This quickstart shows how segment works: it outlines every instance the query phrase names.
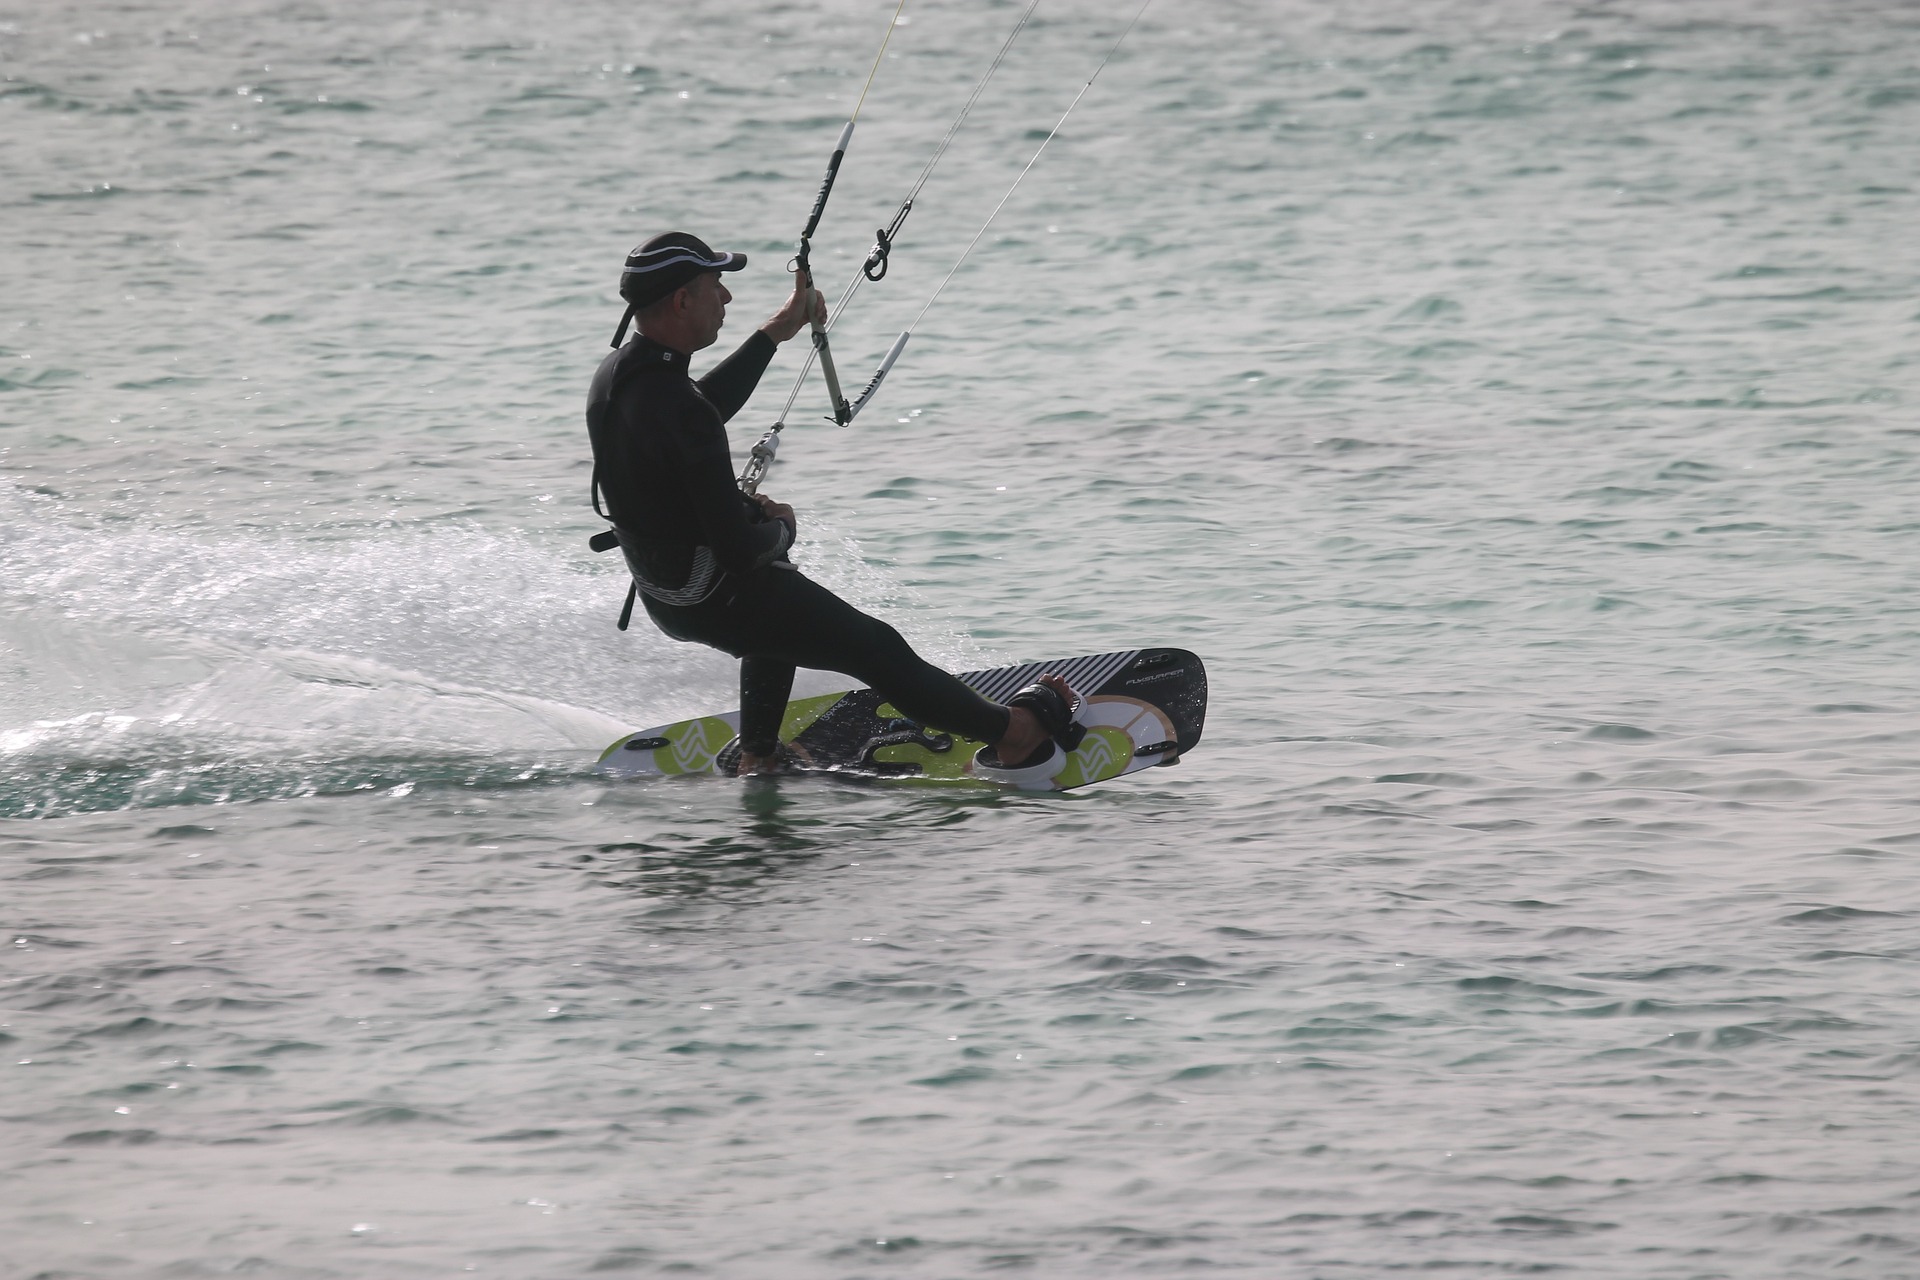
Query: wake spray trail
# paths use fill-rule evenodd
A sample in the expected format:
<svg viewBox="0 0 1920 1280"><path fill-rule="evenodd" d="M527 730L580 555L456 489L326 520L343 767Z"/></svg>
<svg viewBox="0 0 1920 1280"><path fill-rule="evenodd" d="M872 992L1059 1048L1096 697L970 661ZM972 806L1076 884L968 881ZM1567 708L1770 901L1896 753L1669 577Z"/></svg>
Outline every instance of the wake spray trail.
<svg viewBox="0 0 1920 1280"><path fill-rule="evenodd" d="M414 784L517 785L585 772L604 745L634 727L733 702L738 672L724 656L646 631L615 632L608 607L618 576L574 555L575 533L543 538L470 526L283 530L245 538L176 530L86 527L55 501L0 492L0 540L8 549L0 586L0 817L39 817L114 809L377 790ZM822 578L871 603L899 594L898 585L819 529L807 554ZM934 637L935 648L955 649L952 635Z"/></svg>

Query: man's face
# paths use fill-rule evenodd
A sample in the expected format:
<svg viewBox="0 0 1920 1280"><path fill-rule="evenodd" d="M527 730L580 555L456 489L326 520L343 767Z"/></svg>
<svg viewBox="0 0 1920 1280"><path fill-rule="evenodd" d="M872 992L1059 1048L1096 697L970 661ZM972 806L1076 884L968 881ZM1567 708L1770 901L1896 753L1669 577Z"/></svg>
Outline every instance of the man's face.
<svg viewBox="0 0 1920 1280"><path fill-rule="evenodd" d="M716 271L702 274L685 287L688 298L686 316L695 341L694 350L702 349L715 343L724 322L725 309L732 296L722 282L720 273Z"/></svg>

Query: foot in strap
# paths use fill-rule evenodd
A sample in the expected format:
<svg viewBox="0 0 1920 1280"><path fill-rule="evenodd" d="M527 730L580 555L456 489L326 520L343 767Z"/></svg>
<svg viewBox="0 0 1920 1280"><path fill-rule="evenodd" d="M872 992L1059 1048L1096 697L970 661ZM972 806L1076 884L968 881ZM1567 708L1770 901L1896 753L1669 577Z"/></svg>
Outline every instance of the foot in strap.
<svg viewBox="0 0 1920 1280"><path fill-rule="evenodd" d="M1085 700L1072 689L1063 677L1049 674L1015 694L1008 704L1013 707L1023 707L1031 711L1039 721L1042 728L1064 751L1071 752L1081 744L1087 732L1075 717L1085 707Z"/></svg>
<svg viewBox="0 0 1920 1280"><path fill-rule="evenodd" d="M1031 716L1044 736L1023 759L1010 763L1002 761L996 746L985 747L975 754L974 775L1022 788L1044 788L1047 782L1064 767L1066 754L1079 746L1087 731L1073 716L1085 703L1059 675L1049 675L1017 692L1009 702L1010 708L1022 709Z"/></svg>

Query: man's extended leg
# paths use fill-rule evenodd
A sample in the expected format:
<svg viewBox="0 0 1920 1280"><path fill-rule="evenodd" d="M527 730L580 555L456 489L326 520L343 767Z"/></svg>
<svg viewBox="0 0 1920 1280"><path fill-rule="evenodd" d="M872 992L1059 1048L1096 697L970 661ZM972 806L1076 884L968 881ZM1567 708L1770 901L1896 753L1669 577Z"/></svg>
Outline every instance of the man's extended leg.
<svg viewBox="0 0 1920 1280"><path fill-rule="evenodd" d="M905 715L925 725L991 743L1006 734L1008 710L988 700L949 673L921 658L893 627L860 611L796 571L753 574L750 587L735 598L733 609L757 615L753 627L756 656L774 657L797 666L842 672L876 689Z"/></svg>
<svg viewBox="0 0 1920 1280"><path fill-rule="evenodd" d="M1045 743L1049 734L1031 710L996 705L948 673L919 657L892 627L857 610L796 570L768 567L732 579L713 597L695 606L668 606L647 598L646 609L666 633L679 639L704 643L740 657L844 673L881 692L900 712L922 724L992 744L1010 760L1022 760Z"/></svg>
<svg viewBox="0 0 1920 1280"><path fill-rule="evenodd" d="M796 570L768 567L730 578L715 596L694 606L669 606L648 598L645 606L661 628L675 638L707 644L744 659L782 665L840 672L875 688L906 715L923 724L986 742L1000 741L1009 728L1009 710L986 699L948 673L919 657L894 628L856 609Z"/></svg>

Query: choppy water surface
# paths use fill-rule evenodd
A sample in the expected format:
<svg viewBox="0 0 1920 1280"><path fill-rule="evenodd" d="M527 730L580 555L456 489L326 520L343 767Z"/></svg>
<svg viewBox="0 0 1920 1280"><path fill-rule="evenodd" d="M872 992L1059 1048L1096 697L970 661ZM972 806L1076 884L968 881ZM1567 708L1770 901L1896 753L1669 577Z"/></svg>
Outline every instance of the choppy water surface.
<svg viewBox="0 0 1920 1280"><path fill-rule="evenodd" d="M0 597L0 1273L85 1277L687 1274L735 1277L1508 1274L1669 1277L1920 1275L1918 492L1920 15L1904 4L1157 4L926 319L872 411L840 433L809 386L768 489L801 508L806 567L955 667L1165 642L1203 653L1216 691L1205 743L1182 767L1059 798L797 781L599 784L590 761L620 730L732 704L725 660L612 624L624 585L586 550L584 383L617 318L616 263L634 241L675 224L755 256L736 288L735 338L779 302L783 262L893 5L812 6L89 4L0 9ZM1130 10L1047 0L928 186L893 260L835 329L842 370L863 382L1118 34ZM818 240L822 277L845 280L916 175L1020 9L910 0ZM742 449L776 414L799 362L789 347L735 427Z"/></svg>

